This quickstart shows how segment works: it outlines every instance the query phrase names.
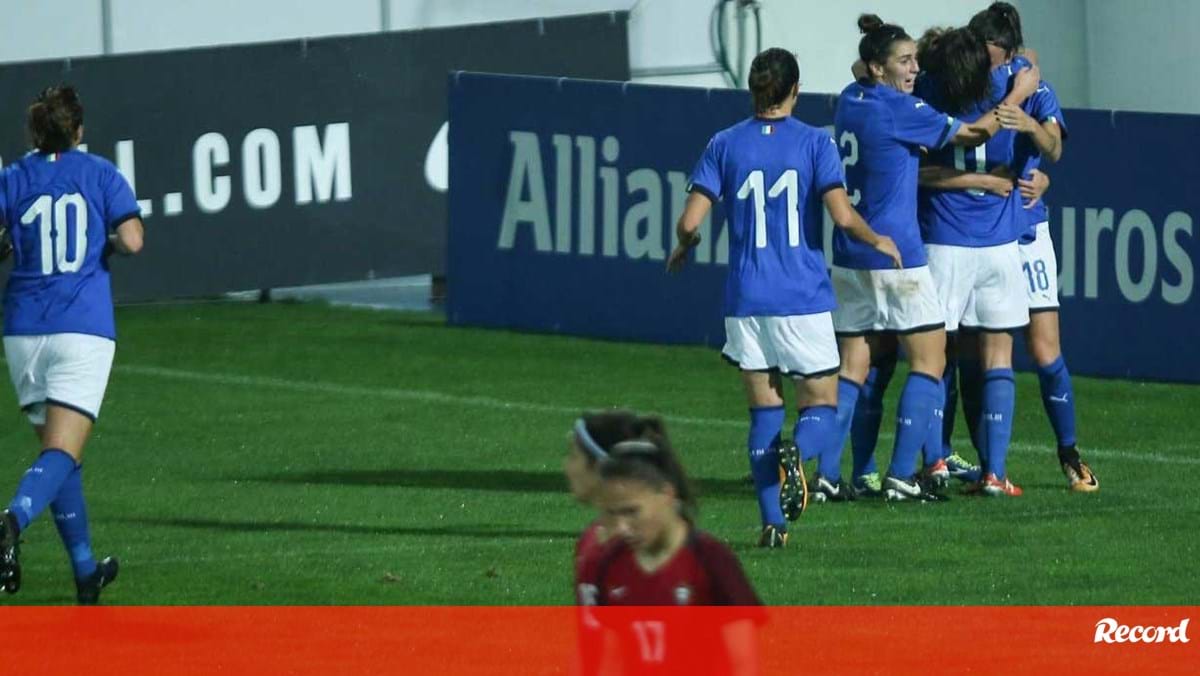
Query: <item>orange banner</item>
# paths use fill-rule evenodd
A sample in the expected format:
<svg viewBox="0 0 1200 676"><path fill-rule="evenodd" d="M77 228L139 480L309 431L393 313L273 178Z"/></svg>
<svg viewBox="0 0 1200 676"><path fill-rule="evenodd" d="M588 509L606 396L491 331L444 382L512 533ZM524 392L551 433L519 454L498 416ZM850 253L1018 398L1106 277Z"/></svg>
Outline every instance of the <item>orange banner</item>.
<svg viewBox="0 0 1200 676"><path fill-rule="evenodd" d="M796 607L756 609L690 608L593 608L582 614L573 607L202 607L0 608L0 632L6 647L1 673L28 676L43 674L256 674L503 674L658 673L867 674L995 673L1192 674L1200 669L1200 628L1192 627L1200 606L1148 607Z"/></svg>

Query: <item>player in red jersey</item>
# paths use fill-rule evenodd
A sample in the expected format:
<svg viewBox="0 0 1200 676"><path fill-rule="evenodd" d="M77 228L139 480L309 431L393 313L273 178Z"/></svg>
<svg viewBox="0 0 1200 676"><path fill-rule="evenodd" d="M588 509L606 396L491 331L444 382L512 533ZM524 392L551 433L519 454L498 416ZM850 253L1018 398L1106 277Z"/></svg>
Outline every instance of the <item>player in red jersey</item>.
<svg viewBox="0 0 1200 676"><path fill-rule="evenodd" d="M603 663L619 662L627 673L736 673L756 670L755 625L765 618L760 602L736 558L725 544L694 526L696 506L687 478L665 432L647 430L638 438L615 443L608 451L609 457L599 464L600 478L599 505L614 538L587 567L577 587L579 604L586 606L621 606L637 608L596 608L592 617L608 630ZM680 610L669 606L733 606L737 608Z"/></svg>

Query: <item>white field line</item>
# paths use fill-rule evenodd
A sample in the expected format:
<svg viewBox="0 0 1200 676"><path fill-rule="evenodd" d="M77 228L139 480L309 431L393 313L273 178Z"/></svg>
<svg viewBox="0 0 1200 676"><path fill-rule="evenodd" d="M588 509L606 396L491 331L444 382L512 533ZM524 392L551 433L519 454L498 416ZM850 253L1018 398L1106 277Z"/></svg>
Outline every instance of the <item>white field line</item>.
<svg viewBox="0 0 1200 676"><path fill-rule="evenodd" d="M460 395L428 390L391 387L369 387L348 385L319 381L305 381L271 377L195 371L144 365L118 365L114 369L119 373L226 386L239 386L285 390L295 392L426 403L573 416L590 407L509 400L490 397ZM1084 446L1082 450L1086 458L1090 457L1181 465L1200 465L1200 457L1178 456L1155 452L1142 453L1123 450ZM724 428L745 429L747 422L741 419L709 418L664 414L664 418L673 424ZM1044 454L1054 454L1053 446L1016 441L1011 443L1010 448L1017 451ZM880 433L880 441L891 440L891 434ZM1167 449L1190 450L1186 445Z"/></svg>

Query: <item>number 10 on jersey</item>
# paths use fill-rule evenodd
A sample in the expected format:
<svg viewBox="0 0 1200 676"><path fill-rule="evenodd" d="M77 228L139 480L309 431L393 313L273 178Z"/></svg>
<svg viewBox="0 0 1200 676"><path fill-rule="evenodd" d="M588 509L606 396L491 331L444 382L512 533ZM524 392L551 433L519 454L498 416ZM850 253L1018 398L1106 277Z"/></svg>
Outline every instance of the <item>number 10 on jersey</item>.
<svg viewBox="0 0 1200 676"><path fill-rule="evenodd" d="M55 273L55 268L62 273L76 273L82 266L86 255L87 243L87 203L78 192L61 195L56 201L49 195L40 195L21 217L21 225L30 225L37 221L39 226L42 274L49 275ZM68 259L68 207L74 209L74 259Z"/></svg>
<svg viewBox="0 0 1200 676"><path fill-rule="evenodd" d="M773 199L786 192L786 204L788 236L788 246L797 248L800 244L800 222L798 210L798 172L794 169L787 169L767 192L765 188L764 171L757 169L752 171L738 190L736 196L740 201L753 196L755 220L755 248L767 248L766 199Z"/></svg>

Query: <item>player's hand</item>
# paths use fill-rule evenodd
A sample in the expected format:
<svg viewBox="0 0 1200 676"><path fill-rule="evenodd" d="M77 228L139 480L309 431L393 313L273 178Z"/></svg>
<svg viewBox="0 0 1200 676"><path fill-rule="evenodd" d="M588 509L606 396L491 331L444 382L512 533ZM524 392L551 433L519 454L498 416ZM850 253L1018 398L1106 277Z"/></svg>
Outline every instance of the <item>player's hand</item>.
<svg viewBox="0 0 1200 676"><path fill-rule="evenodd" d="M699 243L699 236L696 236L690 244L681 243L676 245L668 258L666 266L668 272L673 273L679 272L687 262L688 255L693 247Z"/></svg>
<svg viewBox="0 0 1200 676"><path fill-rule="evenodd" d="M1016 131L1020 133L1033 133L1037 125L1033 118L1026 114L1022 108L1018 106L1010 104L1001 104L998 109L998 115L1002 128Z"/></svg>
<svg viewBox="0 0 1200 676"><path fill-rule="evenodd" d="M903 265L902 257L897 247L894 242L890 237L882 235L878 235L874 246L874 250L888 257L892 260L893 264L896 269L901 269Z"/></svg>
<svg viewBox="0 0 1200 676"><path fill-rule="evenodd" d="M1015 76L1014 81L1013 92L1019 96L1022 101L1032 95L1037 89L1041 80L1039 67L1036 64L1028 68L1022 69Z"/></svg>
<svg viewBox="0 0 1200 676"><path fill-rule="evenodd" d="M1029 201L1024 204L1026 209L1034 207L1048 189L1050 185L1050 180L1047 174L1036 169L1032 170L1030 179L1019 179L1017 182L1019 190L1023 199Z"/></svg>

